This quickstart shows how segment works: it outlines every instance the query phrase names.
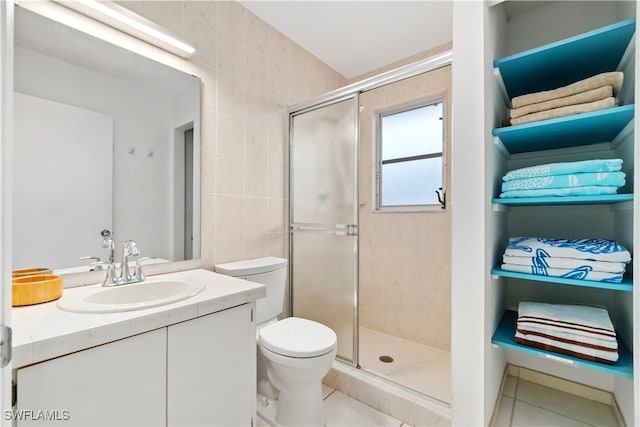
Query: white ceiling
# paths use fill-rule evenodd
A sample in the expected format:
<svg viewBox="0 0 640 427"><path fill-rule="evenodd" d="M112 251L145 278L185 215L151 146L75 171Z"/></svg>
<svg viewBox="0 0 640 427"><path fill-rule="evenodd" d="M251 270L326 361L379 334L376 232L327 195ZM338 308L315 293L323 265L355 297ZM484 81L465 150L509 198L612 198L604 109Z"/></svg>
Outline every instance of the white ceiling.
<svg viewBox="0 0 640 427"><path fill-rule="evenodd" d="M410 1L260 1L240 0L241 4L302 47L349 79L452 40L452 0L437 1L433 0Z"/></svg>

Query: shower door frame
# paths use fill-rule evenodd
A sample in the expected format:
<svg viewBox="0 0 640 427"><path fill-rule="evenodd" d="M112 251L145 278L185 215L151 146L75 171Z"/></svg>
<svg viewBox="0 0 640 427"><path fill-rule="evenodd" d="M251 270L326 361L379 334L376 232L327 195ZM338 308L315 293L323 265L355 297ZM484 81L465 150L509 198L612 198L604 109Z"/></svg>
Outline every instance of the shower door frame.
<svg viewBox="0 0 640 427"><path fill-rule="evenodd" d="M359 178L358 174L359 152L359 118L360 108L358 99L360 93L371 90L421 74L441 68L453 65L453 51L450 49L427 58L354 83L327 93L318 97L295 104L288 108L288 155L287 159L289 172L287 180L289 200L288 223L288 257L291 261L293 253L291 223L292 218L291 173L290 157L293 116L344 100L354 96L356 101L355 136L356 161L355 170L355 192L356 198L355 207L358 212L355 220L359 220L359 201L358 196ZM356 236L356 266L354 282L354 306L353 361L349 362L339 358L338 359L355 367L359 368L359 334L358 291L359 285L358 280L359 232ZM289 262L289 280L288 284L289 300L288 315L292 317L293 309L293 303L292 262Z"/></svg>
<svg viewBox="0 0 640 427"><path fill-rule="evenodd" d="M359 318L358 294L359 254L359 195L358 191L359 173L359 91L344 95L294 111L290 109L288 113L288 160L291 159L292 140L294 117L312 111L345 101L353 97L354 131L354 174L353 178L354 194L353 206L355 213L354 218L355 224L344 224L344 236L355 237L355 246L353 284L353 341L352 362L336 355L336 358L355 367L359 367L359 341ZM289 160L287 185L289 198L288 221L288 258L289 296L289 306L288 315L293 316L293 234L294 230L293 217L293 197L291 197L292 187L291 183L292 175L292 166ZM315 232L336 234L342 231L324 229L319 229ZM355 235L353 229L351 225L355 225Z"/></svg>

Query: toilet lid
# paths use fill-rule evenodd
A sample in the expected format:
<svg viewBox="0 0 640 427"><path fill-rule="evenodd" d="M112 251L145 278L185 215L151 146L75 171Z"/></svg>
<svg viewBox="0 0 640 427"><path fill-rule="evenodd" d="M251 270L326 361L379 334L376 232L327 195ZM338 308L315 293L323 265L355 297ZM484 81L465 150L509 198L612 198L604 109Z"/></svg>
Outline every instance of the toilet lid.
<svg viewBox="0 0 640 427"><path fill-rule="evenodd" d="M326 326L310 320L293 317L289 317L263 328L259 332L259 343L266 349L283 356L303 358L314 357L328 353L336 346L337 338L333 330Z"/></svg>

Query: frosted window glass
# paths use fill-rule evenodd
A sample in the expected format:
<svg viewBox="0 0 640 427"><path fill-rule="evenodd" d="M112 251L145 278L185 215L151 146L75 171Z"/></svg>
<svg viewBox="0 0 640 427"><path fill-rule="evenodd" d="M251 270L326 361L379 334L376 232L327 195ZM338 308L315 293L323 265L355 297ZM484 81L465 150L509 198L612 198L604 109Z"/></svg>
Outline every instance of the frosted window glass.
<svg viewBox="0 0 640 427"><path fill-rule="evenodd" d="M435 205L439 204L435 191L442 186L442 157L387 164L382 166L382 173L381 206L426 205Z"/></svg>
<svg viewBox="0 0 640 427"><path fill-rule="evenodd" d="M443 131L442 120L442 110L443 102L437 103L381 117L382 151L381 160L387 160L442 152Z"/></svg>
<svg viewBox="0 0 640 427"><path fill-rule="evenodd" d="M443 165L442 157L444 136L443 115L444 102L440 101L432 104L414 107L398 112L380 115L380 119L378 180L379 207L415 206L440 205L435 191L442 187Z"/></svg>

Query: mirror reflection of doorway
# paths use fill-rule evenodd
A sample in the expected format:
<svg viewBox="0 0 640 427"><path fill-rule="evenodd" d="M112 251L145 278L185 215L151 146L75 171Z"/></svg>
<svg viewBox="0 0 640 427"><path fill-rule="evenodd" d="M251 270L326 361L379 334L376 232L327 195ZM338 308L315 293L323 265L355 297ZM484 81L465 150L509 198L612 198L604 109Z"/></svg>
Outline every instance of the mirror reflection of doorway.
<svg viewBox="0 0 640 427"><path fill-rule="evenodd" d="M185 165L184 170L184 253L184 259L193 259L193 171L193 127L185 131L184 138L184 161Z"/></svg>

